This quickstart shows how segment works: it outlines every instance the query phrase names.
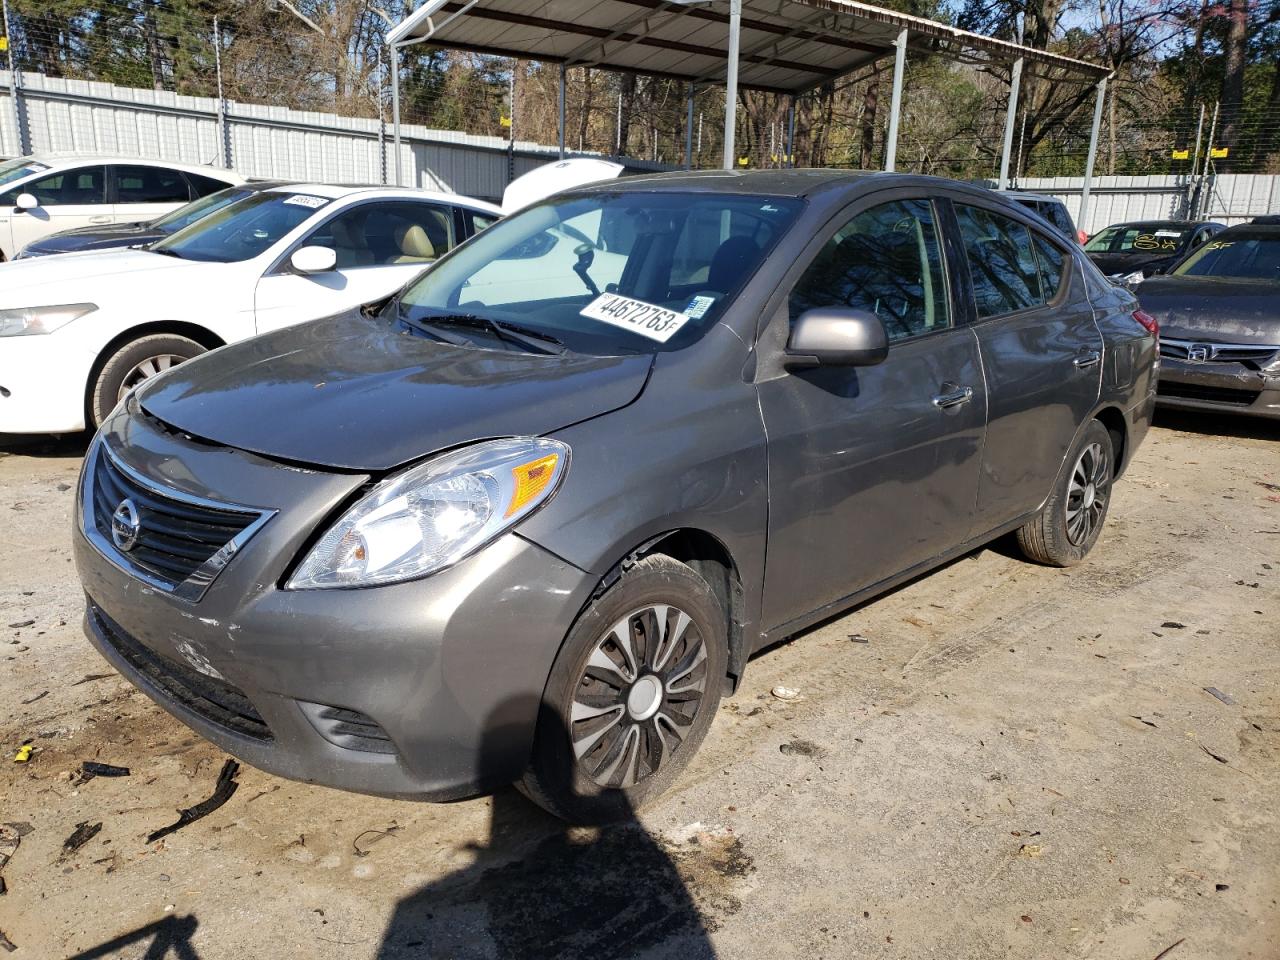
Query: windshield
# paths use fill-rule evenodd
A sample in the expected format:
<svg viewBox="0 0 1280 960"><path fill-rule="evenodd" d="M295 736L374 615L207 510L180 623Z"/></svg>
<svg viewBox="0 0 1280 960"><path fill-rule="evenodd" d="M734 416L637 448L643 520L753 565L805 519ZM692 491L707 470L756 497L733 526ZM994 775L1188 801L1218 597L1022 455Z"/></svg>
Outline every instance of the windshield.
<svg viewBox="0 0 1280 960"><path fill-rule="evenodd" d="M151 226L167 235L175 233L219 209L247 196L252 196L256 191L246 187L232 187L205 196L178 208L152 222Z"/></svg>
<svg viewBox="0 0 1280 960"><path fill-rule="evenodd" d="M1173 271L1174 275L1211 277L1280 282L1280 232L1272 233L1227 232L1219 235L1193 254Z"/></svg>
<svg viewBox="0 0 1280 960"><path fill-rule="evenodd" d="M491 226L408 287L399 301L399 315L409 322L424 323L462 316L512 325L559 341L573 351L601 354L674 350L688 346L716 323L734 297L792 223L803 204L797 199L698 192L681 193L621 191L545 202Z"/></svg>
<svg viewBox="0 0 1280 960"><path fill-rule="evenodd" d="M303 193L268 191L254 193L235 201L183 228L148 248L153 251L191 260L222 262L242 262L261 254L319 210L331 203L331 199Z"/></svg>
<svg viewBox="0 0 1280 960"><path fill-rule="evenodd" d="M1149 225L1117 226L1109 227L1092 237L1085 246L1086 252L1103 253L1173 253L1182 248L1193 230L1189 227Z"/></svg>
<svg viewBox="0 0 1280 960"><path fill-rule="evenodd" d="M18 158L0 163L0 185L7 184L21 179L27 176L49 169L47 165L24 158Z"/></svg>

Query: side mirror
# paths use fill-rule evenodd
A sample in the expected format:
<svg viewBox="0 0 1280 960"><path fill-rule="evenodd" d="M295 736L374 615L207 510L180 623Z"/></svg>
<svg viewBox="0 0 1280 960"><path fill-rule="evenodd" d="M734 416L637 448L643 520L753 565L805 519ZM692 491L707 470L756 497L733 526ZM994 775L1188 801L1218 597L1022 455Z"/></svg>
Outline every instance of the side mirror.
<svg viewBox="0 0 1280 960"><path fill-rule="evenodd" d="M888 338L882 322L875 314L864 310L833 308L820 308L806 311L795 321L786 350L788 367L819 366L870 366L884 362L888 353Z"/></svg>
<svg viewBox="0 0 1280 960"><path fill-rule="evenodd" d="M18 210L29 211L38 208L40 204L37 198L33 195L29 193L22 193L16 199L16 207Z"/></svg>
<svg viewBox="0 0 1280 960"><path fill-rule="evenodd" d="M302 274L317 274L334 270L336 266L336 252L330 248L318 246L304 246L295 251L290 258L290 265L295 272Z"/></svg>

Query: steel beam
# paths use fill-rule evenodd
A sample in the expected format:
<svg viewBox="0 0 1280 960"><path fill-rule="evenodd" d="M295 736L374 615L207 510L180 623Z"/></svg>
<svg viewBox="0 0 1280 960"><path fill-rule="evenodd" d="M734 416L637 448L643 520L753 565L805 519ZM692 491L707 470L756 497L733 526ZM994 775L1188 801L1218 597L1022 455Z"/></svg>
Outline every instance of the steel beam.
<svg viewBox="0 0 1280 960"><path fill-rule="evenodd" d="M895 58L885 161L885 170L892 173L896 167L896 157L900 122L902 91L909 29L904 26L899 32L894 42Z"/></svg>
<svg viewBox="0 0 1280 960"><path fill-rule="evenodd" d="M1095 161L1108 79L1105 77L1098 81L1095 108L1081 194L1080 206L1077 218L1077 230L1086 230L1092 174Z"/></svg>
<svg viewBox="0 0 1280 960"><path fill-rule="evenodd" d="M559 158L564 159L566 155L565 141L566 137L566 80L567 66L562 63L559 68L558 109L558 136Z"/></svg>
<svg viewBox="0 0 1280 960"><path fill-rule="evenodd" d="M403 186L402 171L401 140L401 125L399 63L399 47L392 43L390 50L390 61L392 96L393 112L393 140L395 156L395 186Z"/></svg>
<svg viewBox="0 0 1280 960"><path fill-rule="evenodd" d="M735 167L736 104L737 99L742 10L742 0L730 0L730 10L726 78L723 163L724 169L732 171Z"/></svg>
<svg viewBox="0 0 1280 960"><path fill-rule="evenodd" d="M1009 168L1013 140L1020 88L1021 75L1023 70L1024 60L1020 58L1013 63L1010 85L1010 89L997 189L1004 190L1009 189Z"/></svg>

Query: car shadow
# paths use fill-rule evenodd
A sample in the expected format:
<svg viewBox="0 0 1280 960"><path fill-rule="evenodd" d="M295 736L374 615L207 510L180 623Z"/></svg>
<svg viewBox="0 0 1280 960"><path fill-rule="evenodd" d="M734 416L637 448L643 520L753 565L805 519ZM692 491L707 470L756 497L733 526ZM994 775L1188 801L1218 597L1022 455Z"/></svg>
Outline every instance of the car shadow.
<svg viewBox="0 0 1280 960"><path fill-rule="evenodd" d="M0 434L0 457L13 455L46 459L76 459L84 457L93 434L86 431L79 433L55 436L43 435Z"/></svg>
<svg viewBox="0 0 1280 960"><path fill-rule="evenodd" d="M494 794L486 839L460 852L474 859L467 865L399 900L374 956L381 960L516 958L523 960L605 960L637 956L691 960L716 957L706 926L671 856L628 808L619 821L603 827L574 827L543 811L510 786ZM494 738L505 735L500 727L494 727Z"/></svg>
<svg viewBox="0 0 1280 960"><path fill-rule="evenodd" d="M1214 412L1161 408L1156 411L1153 426L1183 432L1248 439L1280 440L1280 420L1248 416L1219 414Z"/></svg>

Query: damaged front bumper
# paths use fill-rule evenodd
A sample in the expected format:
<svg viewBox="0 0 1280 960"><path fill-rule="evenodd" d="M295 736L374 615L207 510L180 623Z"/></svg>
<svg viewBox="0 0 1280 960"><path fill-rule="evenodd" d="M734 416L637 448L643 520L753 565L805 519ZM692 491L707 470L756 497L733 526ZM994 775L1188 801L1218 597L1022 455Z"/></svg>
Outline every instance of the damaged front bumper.
<svg viewBox="0 0 1280 960"><path fill-rule="evenodd" d="M1225 344L1177 340L1162 340L1157 404L1162 407L1189 409L1274 418L1280 418L1280 347Z"/></svg>

